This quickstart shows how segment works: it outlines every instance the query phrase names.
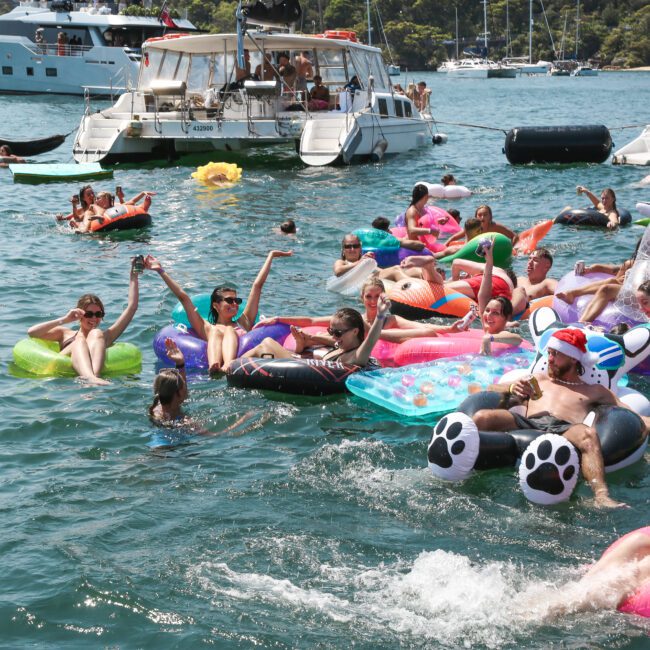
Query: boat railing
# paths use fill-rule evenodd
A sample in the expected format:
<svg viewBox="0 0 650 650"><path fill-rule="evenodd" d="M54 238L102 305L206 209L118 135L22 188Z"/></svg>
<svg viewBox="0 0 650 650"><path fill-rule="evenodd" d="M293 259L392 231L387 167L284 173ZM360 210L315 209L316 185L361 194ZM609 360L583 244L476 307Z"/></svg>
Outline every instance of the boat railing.
<svg viewBox="0 0 650 650"><path fill-rule="evenodd" d="M71 1L68 3L72 11L86 12L92 14L116 14L122 9L127 7L125 3L112 3L75 2ZM52 0L20 0L19 6L23 8L31 8L50 9L55 12L60 11L64 11L64 3L62 2L52 4Z"/></svg>
<svg viewBox="0 0 650 650"><path fill-rule="evenodd" d="M76 57L83 56L96 46L76 45L70 45L68 44L62 45L55 43L30 43L28 49L35 55L69 57ZM118 48L124 50L131 59L131 53L135 54L137 58L133 59L139 61L141 56L137 52L128 48Z"/></svg>

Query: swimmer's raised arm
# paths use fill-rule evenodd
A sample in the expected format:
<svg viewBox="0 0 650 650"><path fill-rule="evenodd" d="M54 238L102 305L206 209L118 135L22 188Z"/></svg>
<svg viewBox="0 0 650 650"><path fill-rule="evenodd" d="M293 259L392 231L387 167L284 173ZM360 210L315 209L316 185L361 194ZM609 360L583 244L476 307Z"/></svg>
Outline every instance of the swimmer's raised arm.
<svg viewBox="0 0 650 650"><path fill-rule="evenodd" d="M270 272L273 260L280 257L288 257L293 255L293 251L289 251L272 250L268 254L253 283L249 294L245 310L239 320L240 324L247 330L252 329L259 310L259 303L262 290Z"/></svg>
<svg viewBox="0 0 650 650"><path fill-rule="evenodd" d="M166 284L182 305L185 311L191 326L197 333L201 339L207 340L207 335L205 329L205 324L204 320L199 314L195 306L186 292L176 281L172 279L164 269L159 261L152 255L145 256L145 268L149 269L158 273Z"/></svg>
<svg viewBox="0 0 650 650"><path fill-rule="evenodd" d="M122 334L133 318L137 310L139 301L139 273L135 272L134 268L135 258L131 262L129 285L128 301L127 306L122 313L112 325L105 330L104 336L107 348Z"/></svg>

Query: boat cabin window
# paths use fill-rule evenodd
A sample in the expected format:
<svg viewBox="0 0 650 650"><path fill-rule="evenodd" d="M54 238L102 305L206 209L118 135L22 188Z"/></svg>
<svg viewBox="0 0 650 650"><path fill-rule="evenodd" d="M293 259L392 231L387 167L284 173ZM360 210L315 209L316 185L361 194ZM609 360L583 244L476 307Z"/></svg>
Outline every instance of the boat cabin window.
<svg viewBox="0 0 650 650"><path fill-rule="evenodd" d="M140 69L140 74L138 88L143 89L147 89L151 87L151 81L159 77L158 73L162 62L164 51L154 48L150 48L145 51Z"/></svg>
<svg viewBox="0 0 650 650"><path fill-rule="evenodd" d="M212 54L192 54L189 74L187 78L187 88L188 92L201 93L208 87L210 79Z"/></svg>
<svg viewBox="0 0 650 650"><path fill-rule="evenodd" d="M382 118L388 117L389 113L388 112L388 107L387 100L384 98L378 98L378 106L380 114Z"/></svg>
<svg viewBox="0 0 650 650"><path fill-rule="evenodd" d="M211 84L214 86L220 86L226 83L228 72L226 69L226 56L223 54L215 54L212 63Z"/></svg>
<svg viewBox="0 0 650 650"><path fill-rule="evenodd" d="M403 117L404 113L403 108L404 106L403 102L397 99L394 99L395 111L395 115L398 117Z"/></svg>
<svg viewBox="0 0 650 650"><path fill-rule="evenodd" d="M180 52L166 51L162 63L159 74L159 78L171 80L176 78L175 74L180 58Z"/></svg>
<svg viewBox="0 0 650 650"><path fill-rule="evenodd" d="M362 80L367 80L371 74L374 79L374 87L377 89L388 89L390 84L384 63L379 53L375 52L370 52L358 49L351 49L350 53L353 65Z"/></svg>
<svg viewBox="0 0 650 650"><path fill-rule="evenodd" d="M405 116L408 117L412 117L412 107L411 103L407 101L408 102L404 102Z"/></svg>
<svg viewBox="0 0 650 650"><path fill-rule="evenodd" d="M355 73L353 72L348 79L346 72L346 60L343 50L318 49L316 52L315 63L314 67L321 76L324 84L329 86L334 85L338 85L343 86Z"/></svg>

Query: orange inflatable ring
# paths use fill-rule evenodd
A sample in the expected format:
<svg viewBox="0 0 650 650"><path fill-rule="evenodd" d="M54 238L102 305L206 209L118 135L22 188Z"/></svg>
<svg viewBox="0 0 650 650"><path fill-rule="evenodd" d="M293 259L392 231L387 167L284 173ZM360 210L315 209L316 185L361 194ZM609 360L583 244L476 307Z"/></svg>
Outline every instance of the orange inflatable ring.
<svg viewBox="0 0 650 650"><path fill-rule="evenodd" d="M332 30L326 30L323 37L332 39L347 40L357 42L357 37L356 32L352 31Z"/></svg>
<svg viewBox="0 0 650 650"><path fill-rule="evenodd" d="M458 292L447 289L447 287L416 278L411 278L396 283L393 288L389 291L388 296L392 303L391 311L395 314L412 320L429 318L433 316L443 316L461 318L466 315L472 306L476 306L476 302L468 297Z"/></svg>
<svg viewBox="0 0 650 650"><path fill-rule="evenodd" d="M90 232L104 232L140 228L151 225L152 219L142 206L137 206L125 204L120 204L106 210L103 216L92 218L90 225Z"/></svg>
<svg viewBox="0 0 650 650"><path fill-rule="evenodd" d="M514 320L524 320L528 319L533 312L541 307L553 307L553 302L554 296L550 295L531 300L527 309L523 313L514 315Z"/></svg>

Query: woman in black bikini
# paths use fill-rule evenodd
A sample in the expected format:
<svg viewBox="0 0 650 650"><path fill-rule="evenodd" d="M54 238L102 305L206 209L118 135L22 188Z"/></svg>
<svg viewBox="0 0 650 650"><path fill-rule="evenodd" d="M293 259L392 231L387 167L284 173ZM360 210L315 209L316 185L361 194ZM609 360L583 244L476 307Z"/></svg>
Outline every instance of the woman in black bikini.
<svg viewBox="0 0 650 650"><path fill-rule="evenodd" d="M99 377L104 365L106 349L112 345L124 331L131 321L137 309L139 296L138 281L138 273L134 272L132 261L129 285L128 303L126 308L114 323L105 330L99 329L99 325L105 314L103 303L98 297L92 294L85 294L79 300L76 308L71 309L65 316L32 326L28 331L28 336L59 342L61 354L71 355L72 365L79 376L91 384L101 385L111 383ZM80 325L78 331L65 326L78 320Z"/></svg>
<svg viewBox="0 0 650 650"><path fill-rule="evenodd" d="M384 321L390 314L390 302L383 294L377 301L377 314L364 340L365 327L363 318L359 312L350 308L339 309L331 318L328 333L331 338L329 342L330 348L321 359L327 361L338 361L342 363L358 366L362 368L369 364L371 352L379 337ZM272 338L266 338L260 344L243 355L245 357L254 357L271 356L275 358L289 358L296 356ZM296 340L296 354L300 355L305 347L315 344L328 344L321 337L308 335L298 328L292 325L291 330Z"/></svg>

